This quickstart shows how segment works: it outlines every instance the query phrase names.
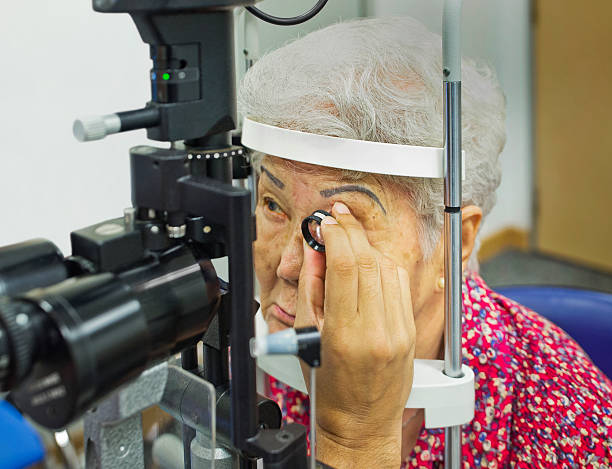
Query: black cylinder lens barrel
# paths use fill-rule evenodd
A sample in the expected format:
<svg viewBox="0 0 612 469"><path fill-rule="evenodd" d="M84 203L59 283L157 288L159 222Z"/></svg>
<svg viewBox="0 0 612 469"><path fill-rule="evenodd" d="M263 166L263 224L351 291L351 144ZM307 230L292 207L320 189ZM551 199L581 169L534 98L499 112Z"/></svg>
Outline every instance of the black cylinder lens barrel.
<svg viewBox="0 0 612 469"><path fill-rule="evenodd" d="M206 331L215 313L220 297L218 280L211 261L198 259L187 246L177 246L157 256L152 256L136 266L119 273L102 273L72 278L50 287L33 290L16 299L3 298L0 304L0 381L5 389L12 388L11 397L19 409L44 426L61 429L105 394L124 382L136 376L154 359L164 357L193 343Z"/></svg>

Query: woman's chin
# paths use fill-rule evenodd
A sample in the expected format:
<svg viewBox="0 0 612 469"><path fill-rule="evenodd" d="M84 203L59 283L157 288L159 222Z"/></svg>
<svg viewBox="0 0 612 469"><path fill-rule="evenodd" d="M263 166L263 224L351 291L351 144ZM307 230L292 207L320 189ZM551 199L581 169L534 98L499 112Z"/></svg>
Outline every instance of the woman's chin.
<svg viewBox="0 0 612 469"><path fill-rule="evenodd" d="M268 330L269 334L270 334L284 330L289 328L291 327L281 322L272 315L267 315L269 316L265 319L268 326Z"/></svg>

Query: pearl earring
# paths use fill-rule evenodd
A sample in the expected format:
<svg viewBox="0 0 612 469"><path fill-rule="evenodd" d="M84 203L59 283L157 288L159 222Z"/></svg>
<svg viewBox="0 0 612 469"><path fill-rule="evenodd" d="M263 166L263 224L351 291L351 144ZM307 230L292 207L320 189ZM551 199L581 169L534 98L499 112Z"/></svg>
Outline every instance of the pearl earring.
<svg viewBox="0 0 612 469"><path fill-rule="evenodd" d="M444 290L445 284L445 278L443 277L439 277L437 281L437 286L440 290Z"/></svg>

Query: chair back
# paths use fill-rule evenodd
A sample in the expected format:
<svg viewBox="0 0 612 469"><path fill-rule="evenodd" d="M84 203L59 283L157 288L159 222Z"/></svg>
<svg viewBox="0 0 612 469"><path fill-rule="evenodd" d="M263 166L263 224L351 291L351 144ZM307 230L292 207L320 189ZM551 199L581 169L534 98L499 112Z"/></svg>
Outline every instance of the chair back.
<svg viewBox="0 0 612 469"><path fill-rule="evenodd" d="M588 353L592 360L608 377L612 379L612 294L587 290L547 286L513 286L509 287L496 288L495 291L535 311L560 327L566 332Z"/></svg>

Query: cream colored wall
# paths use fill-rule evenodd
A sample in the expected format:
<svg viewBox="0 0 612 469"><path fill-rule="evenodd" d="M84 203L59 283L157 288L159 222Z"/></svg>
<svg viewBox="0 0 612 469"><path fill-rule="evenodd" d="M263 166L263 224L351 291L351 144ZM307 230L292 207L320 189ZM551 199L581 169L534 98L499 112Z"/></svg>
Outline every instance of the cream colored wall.
<svg viewBox="0 0 612 469"><path fill-rule="evenodd" d="M609 84L612 71L612 29L609 22L612 17L612 4L607 0L594 0L587 6L570 2L558 2L551 0L539 0L535 30L536 134L538 201L537 247L546 253L612 272L612 220L609 214L612 198L610 179L612 172L612 120L609 115L612 104L612 89Z"/></svg>

